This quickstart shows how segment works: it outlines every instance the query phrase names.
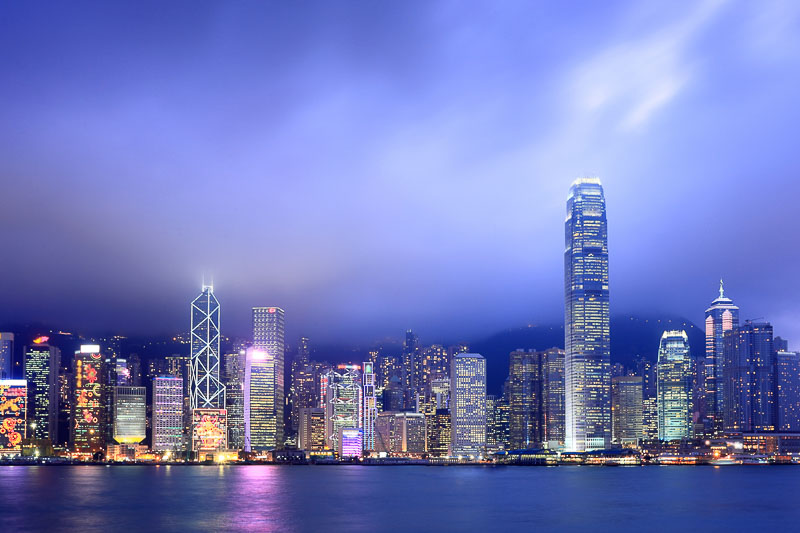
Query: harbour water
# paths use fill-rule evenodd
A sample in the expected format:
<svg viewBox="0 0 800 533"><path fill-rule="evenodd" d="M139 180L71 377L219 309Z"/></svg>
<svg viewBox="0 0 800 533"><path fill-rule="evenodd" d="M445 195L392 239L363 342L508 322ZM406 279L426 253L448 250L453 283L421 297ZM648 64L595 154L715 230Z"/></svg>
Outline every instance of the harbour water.
<svg viewBox="0 0 800 533"><path fill-rule="evenodd" d="M682 531L797 530L800 526L800 468L790 466L670 467L465 467L254 466L0 466L0 520L5 531L285 531L289 532L500 531L620 531Z"/></svg>

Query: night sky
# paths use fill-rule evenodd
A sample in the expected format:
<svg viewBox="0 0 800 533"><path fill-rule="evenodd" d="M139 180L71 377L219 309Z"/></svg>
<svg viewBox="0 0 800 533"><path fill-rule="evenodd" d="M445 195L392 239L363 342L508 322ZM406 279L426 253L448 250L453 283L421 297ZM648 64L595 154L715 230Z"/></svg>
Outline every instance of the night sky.
<svg viewBox="0 0 800 533"><path fill-rule="evenodd" d="M800 65L800 3L792 1L726 2L425 2L393 2L4 2L0 8L0 323L44 322L65 328L107 330L130 335L173 333L188 330L189 306L204 280L212 280L222 307L222 332L246 336L253 305L277 305L286 309L288 338L304 334L320 341L371 341L415 328L424 339L478 337L506 327L563 321L563 263L565 200L572 179L594 174L604 181L608 208L612 313L678 314L700 324L721 277L744 318L764 317L800 349L798 298L800 155L798 144Z"/></svg>

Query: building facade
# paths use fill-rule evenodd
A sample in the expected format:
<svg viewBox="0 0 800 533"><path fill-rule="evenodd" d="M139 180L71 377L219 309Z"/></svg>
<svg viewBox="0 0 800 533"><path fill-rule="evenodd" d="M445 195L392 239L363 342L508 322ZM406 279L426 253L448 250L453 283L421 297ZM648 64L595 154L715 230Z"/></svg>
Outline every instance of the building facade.
<svg viewBox="0 0 800 533"><path fill-rule="evenodd" d="M693 431L692 365L688 337L685 331L665 331L661 338L658 356L657 383L658 439L668 441L692 438Z"/></svg>
<svg viewBox="0 0 800 533"><path fill-rule="evenodd" d="M328 449L339 450L338 436L341 428L355 429L363 427L363 399L361 369L360 365L352 365L340 364L335 368L328 371L324 376L323 382L325 386L323 401L325 412L326 426L325 435Z"/></svg>
<svg viewBox="0 0 800 533"><path fill-rule="evenodd" d="M451 455L460 456L480 456L485 452L486 438L486 362L482 355L474 353L459 353L452 358L450 374L451 384L451 399L450 403L451 419Z"/></svg>
<svg viewBox="0 0 800 533"><path fill-rule="evenodd" d="M220 378L221 363L220 356L220 305L214 294L212 285L204 285L201 294L191 303L190 372L190 409L212 409L225 408L225 390Z"/></svg>
<svg viewBox="0 0 800 533"><path fill-rule="evenodd" d="M152 398L152 418L151 422L152 436L152 450L159 452L178 452L185 450L184 439L184 403L183 399L184 381L182 377L168 376L158 376L153 379Z"/></svg>
<svg viewBox="0 0 800 533"><path fill-rule="evenodd" d="M584 451L604 448L610 443L612 430L611 407L609 285L606 206L602 186L598 178L580 178L573 183L567 201L567 217L565 225L565 444L568 451Z"/></svg>
<svg viewBox="0 0 800 533"><path fill-rule="evenodd" d="M146 438L146 417L147 413L146 402L146 387L120 386L115 386L114 391L113 414L113 439L120 444L138 444Z"/></svg>
<svg viewBox="0 0 800 533"><path fill-rule="evenodd" d="M251 440L250 445L255 449L269 449L282 448L284 441L284 392L285 328L285 311L278 307L253 307L253 352L256 356L253 363L250 386L250 408Z"/></svg>
<svg viewBox="0 0 800 533"><path fill-rule="evenodd" d="M59 349L47 344L48 337L38 337L33 343L25 348L24 359L24 367L25 379L28 385L28 407L29 411L28 420L29 424L35 424L32 428L31 436L36 439L48 439L54 444L59 443L59 425L58 421L59 407L59 385L58 380L61 363L61 353Z"/></svg>
<svg viewBox="0 0 800 533"><path fill-rule="evenodd" d="M298 439L298 449L308 451L321 451L326 449L327 445L325 437L325 429L326 425L325 414L325 409L321 408L301 408L299 414Z"/></svg>
<svg viewBox="0 0 800 533"><path fill-rule="evenodd" d="M739 308L733 304L732 300L724 296L724 285L720 279L719 295L705 312L705 359L704 364L705 388L705 397L703 401L704 412L702 414L704 420L706 433L712 435L720 433L723 429L723 414L725 401L723 393L723 375L725 363L724 354L724 333L734 331L739 325Z"/></svg>
<svg viewBox="0 0 800 533"><path fill-rule="evenodd" d="M800 353L784 350L776 352L776 365L778 412L777 421L779 432L800 432Z"/></svg>
<svg viewBox="0 0 800 533"><path fill-rule="evenodd" d="M638 376L620 376L612 378L612 439L614 443L622 445L636 445L643 437L642 425L643 421L642 378Z"/></svg>
<svg viewBox="0 0 800 533"><path fill-rule="evenodd" d="M73 396L70 429L70 443L74 452L85 454L94 454L105 450L106 438L105 427L108 413L105 408L104 385L105 368L99 345L81 345L80 350L76 351L73 360Z"/></svg>

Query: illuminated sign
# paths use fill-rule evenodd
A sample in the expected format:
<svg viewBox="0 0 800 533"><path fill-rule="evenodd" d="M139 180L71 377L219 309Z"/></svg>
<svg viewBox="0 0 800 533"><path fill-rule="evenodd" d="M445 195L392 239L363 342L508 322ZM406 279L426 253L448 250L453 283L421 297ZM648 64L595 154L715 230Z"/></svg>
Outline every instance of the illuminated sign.
<svg viewBox="0 0 800 533"><path fill-rule="evenodd" d="M227 449L227 409L211 409L201 408L192 410L192 450L202 452L222 450Z"/></svg>
<svg viewBox="0 0 800 533"><path fill-rule="evenodd" d="M27 387L27 380L0 380L0 453L20 450L22 441L26 435Z"/></svg>
<svg viewBox="0 0 800 533"><path fill-rule="evenodd" d="M340 443L341 449L340 453L341 457L361 457L363 448L363 429L359 428L340 428Z"/></svg>
<svg viewBox="0 0 800 533"><path fill-rule="evenodd" d="M86 354L86 353L91 354L97 354L99 355L100 350L100 346L98 345L81 345L80 350L80 352Z"/></svg>
<svg viewBox="0 0 800 533"><path fill-rule="evenodd" d="M36 338L33 341L34 344L43 344L48 342L50 337L46 336L40 336Z"/></svg>
<svg viewBox="0 0 800 533"><path fill-rule="evenodd" d="M269 308L268 311L270 313L274 313L276 312L276 308Z"/></svg>
<svg viewBox="0 0 800 533"><path fill-rule="evenodd" d="M84 352L82 347L82 351L75 356L75 361L73 418L74 444L75 451L82 452L96 452L102 450L104 446L103 433L101 429L102 424L103 392L101 384L102 370L102 364L99 353L88 351Z"/></svg>

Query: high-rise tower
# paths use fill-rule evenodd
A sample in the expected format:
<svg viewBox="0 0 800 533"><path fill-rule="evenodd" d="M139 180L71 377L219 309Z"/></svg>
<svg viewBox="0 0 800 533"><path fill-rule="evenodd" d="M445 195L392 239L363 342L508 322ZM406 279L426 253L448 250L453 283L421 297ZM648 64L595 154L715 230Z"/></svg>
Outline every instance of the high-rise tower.
<svg viewBox="0 0 800 533"><path fill-rule="evenodd" d="M608 257L606 208L602 185L598 178L580 178L572 184L567 202L567 216L565 224L565 431L566 448L572 452L603 448L610 443L612 426L611 405Z"/></svg>
<svg viewBox="0 0 800 533"><path fill-rule="evenodd" d="M658 439L668 441L692 438L692 415L693 411L691 362L690 355L690 348L686 331L664 331L661 338L658 355L657 376L657 395Z"/></svg>
<svg viewBox="0 0 800 533"><path fill-rule="evenodd" d="M720 279L719 296L705 312L705 332L706 340L705 373L705 397L702 411L704 415L705 429L708 433L717 433L723 430L723 415L725 402L723 393L724 343L725 332L735 330L739 325L739 308L735 306L730 298L725 297L723 282Z"/></svg>
<svg viewBox="0 0 800 533"><path fill-rule="evenodd" d="M213 292L213 286L204 285L201 294L191 303L191 337L190 342L191 348L190 371L190 409L202 408L225 409L225 390L220 378L220 305Z"/></svg>
<svg viewBox="0 0 800 533"><path fill-rule="evenodd" d="M284 342L285 314L283 309L276 307L254 307L253 312L253 354L254 358L251 362L249 380L245 385L245 405L245 411L250 413L250 420L246 422L250 431L250 446L254 449L269 449L282 447L284 442L284 367L285 347ZM245 379L248 380L247 372Z"/></svg>

